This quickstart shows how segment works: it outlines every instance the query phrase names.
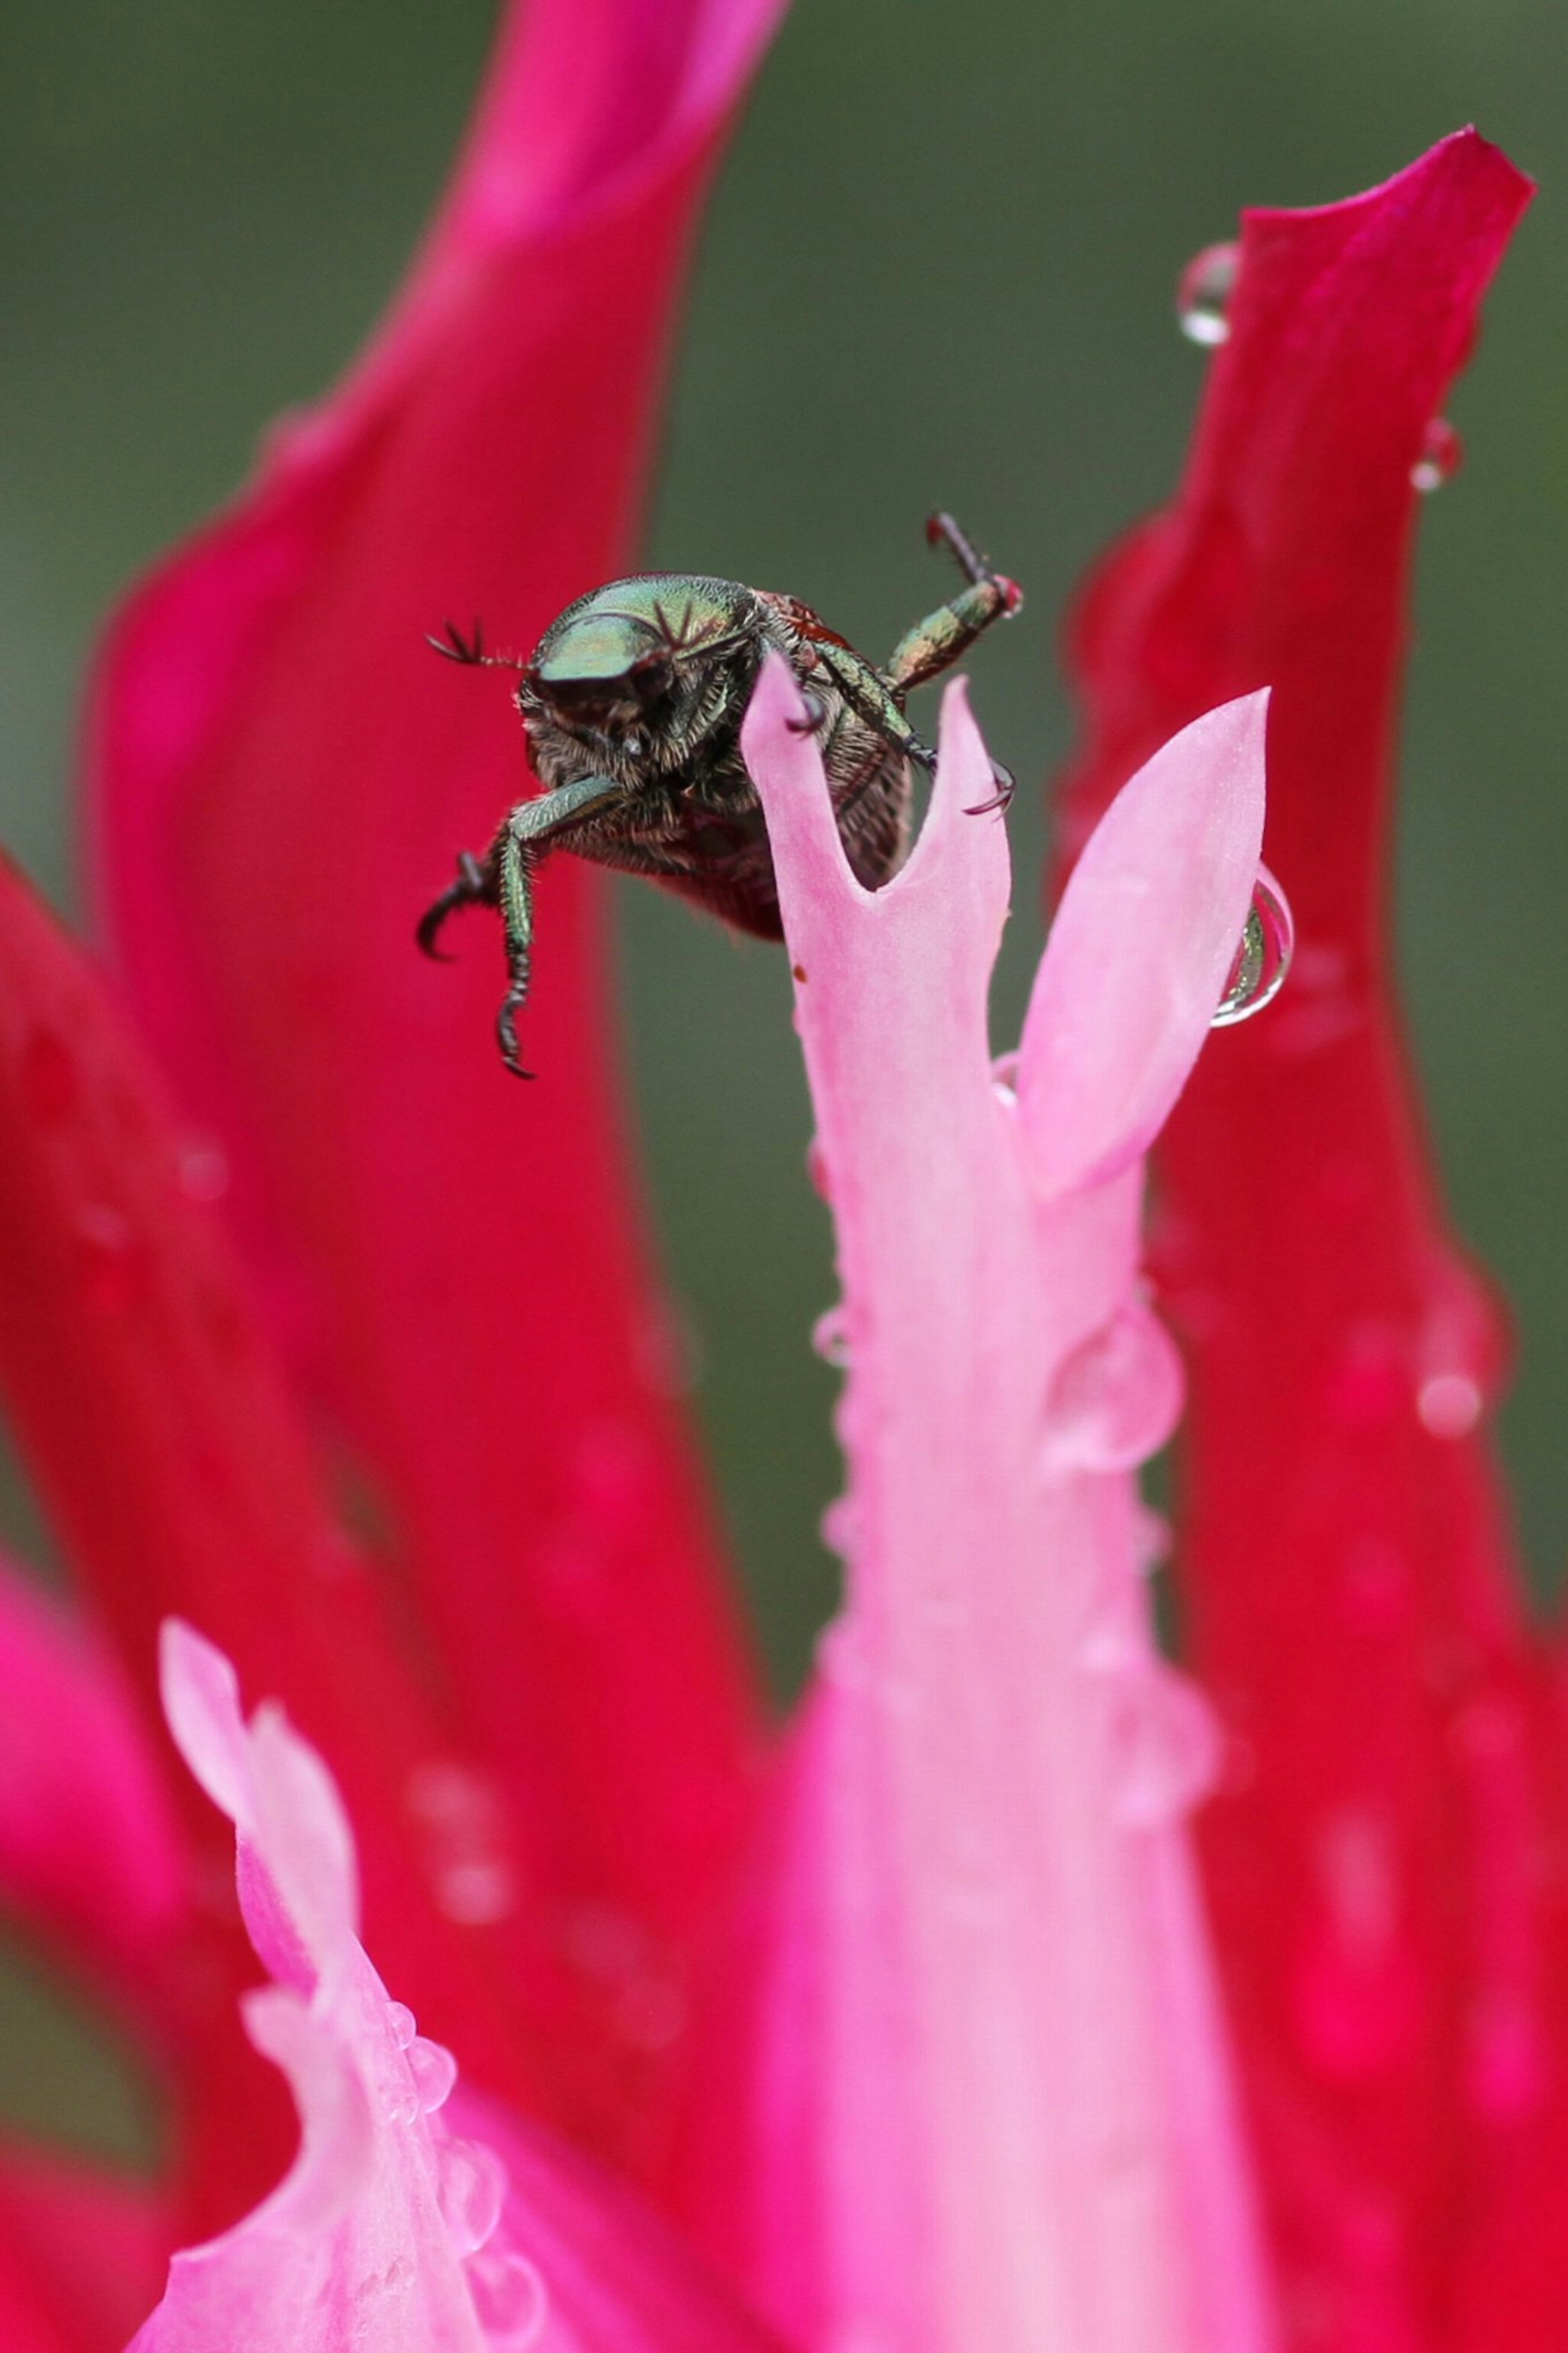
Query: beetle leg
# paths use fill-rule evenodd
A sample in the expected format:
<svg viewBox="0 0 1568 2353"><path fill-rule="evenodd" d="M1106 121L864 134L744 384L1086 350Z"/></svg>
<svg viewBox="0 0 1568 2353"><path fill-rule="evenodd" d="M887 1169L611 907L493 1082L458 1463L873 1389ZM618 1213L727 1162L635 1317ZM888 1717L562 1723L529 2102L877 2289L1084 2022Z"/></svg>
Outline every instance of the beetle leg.
<svg viewBox="0 0 1568 2353"><path fill-rule="evenodd" d="M498 1043L506 1067L521 1079L533 1076L521 1063L516 1021L529 993L533 928L532 871L554 838L599 807L622 797L624 787L603 776L575 779L516 806L505 821L497 840L497 877L510 985L497 1017Z"/></svg>
<svg viewBox="0 0 1568 2353"><path fill-rule="evenodd" d="M851 711L902 756L931 771L934 768L935 752L916 735L888 678L849 648L821 642L813 648L819 668L826 670Z"/></svg>
<svg viewBox="0 0 1568 2353"><path fill-rule="evenodd" d="M495 899L495 883L483 864L470 853L463 852L458 859L458 877L423 914L416 928L416 938L421 950L434 960L453 960L437 944L437 935L449 915L465 906Z"/></svg>
<svg viewBox="0 0 1568 2353"><path fill-rule="evenodd" d="M939 512L929 520L926 534L931 544L950 549L970 584L958 596L909 629L894 649L884 673L891 689L901 697L949 669L988 626L1018 611L1023 596L1016 583L994 570L949 514Z"/></svg>

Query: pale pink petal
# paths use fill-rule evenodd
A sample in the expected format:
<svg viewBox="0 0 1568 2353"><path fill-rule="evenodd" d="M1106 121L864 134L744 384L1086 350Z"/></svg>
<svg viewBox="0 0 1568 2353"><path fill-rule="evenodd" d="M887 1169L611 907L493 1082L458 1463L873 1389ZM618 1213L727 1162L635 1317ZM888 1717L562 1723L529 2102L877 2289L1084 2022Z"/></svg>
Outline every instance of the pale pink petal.
<svg viewBox="0 0 1568 2353"><path fill-rule="evenodd" d="M470 2094L452 2103L458 2070L450 2054L417 2034L412 2013L390 2000L358 1941L357 1872L346 1818L325 1765L271 1704L246 1722L230 1663L191 1629L172 1621L163 1634L163 1681L171 1727L193 1770L237 1825L242 1903L259 1954L279 1982L246 1998L245 2021L253 2042L286 2075L301 2119L300 2151L283 2182L234 2230L174 2257L164 2299L136 2337L131 2353L769 2353L771 2339L736 2311L629 2192L609 2189L588 2167Z"/></svg>
<svg viewBox="0 0 1568 2353"><path fill-rule="evenodd" d="M1113 1174L1145 1153L1174 1103L1206 1034L1239 943L1233 908L1246 908L1261 849L1263 737L1268 694L1265 691L1215 709L1173 737L1125 786L1096 830L1064 894L1037 977L1023 1038L1025 1121L1041 1186L1050 1192Z"/></svg>
<svg viewBox="0 0 1568 2353"><path fill-rule="evenodd" d="M1138 1297L1139 1152L1199 1048L1246 916L1262 816L1261 708L1220 715L1163 755L1117 809L1078 913L1048 954L1016 1094L992 1077L984 1004L1009 882L1003 826L964 811L991 792L991 768L960 687L948 692L931 817L905 871L872 897L848 877L792 681L777 669L761 681L742 740L769 820L844 1285L849 1494L832 1519L849 1581L795 1757L746 1978L731 1977L731 2116L716 2090L700 2221L778 2318L817 2344L896 2346L901 2353L1036 2353L1044 2346L1162 2353L1255 2353L1271 2341L1268 2305L1183 1823L1214 1762L1211 1722L1194 1691L1154 1653L1142 1581L1151 1539L1132 1467L1167 1436L1180 1388L1169 1347Z"/></svg>

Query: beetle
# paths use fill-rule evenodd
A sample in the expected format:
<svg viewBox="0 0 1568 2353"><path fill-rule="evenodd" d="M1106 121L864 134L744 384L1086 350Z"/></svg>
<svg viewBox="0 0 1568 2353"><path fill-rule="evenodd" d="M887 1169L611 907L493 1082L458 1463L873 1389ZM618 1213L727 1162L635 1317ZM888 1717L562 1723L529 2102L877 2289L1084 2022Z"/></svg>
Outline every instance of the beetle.
<svg viewBox="0 0 1568 2353"><path fill-rule="evenodd" d="M874 666L796 598L702 575L658 574L620 579L577 599L548 628L527 662L486 651L479 627L426 641L463 667L505 667L520 672L515 699L542 792L513 806L482 855L461 854L456 881L427 909L416 929L419 947L434 957L447 917L473 903L497 907L502 918L509 985L496 1024L505 1066L523 1078L516 1020L528 995L534 932L533 876L542 859L557 847L616 870L646 874L756 937L783 939L775 880L760 802L740 752L740 729L764 653L772 648L788 659L805 697L808 725L818 740L845 854L858 881L873 890L896 873L909 849L914 765L930 771L935 754L913 732L903 712L908 693L948 669L991 623L1017 612L1021 590L992 567L949 514L934 514L927 538L953 555L965 579L963 590L905 633L884 667ZM1014 779L996 767L997 794L972 813L1005 808Z"/></svg>

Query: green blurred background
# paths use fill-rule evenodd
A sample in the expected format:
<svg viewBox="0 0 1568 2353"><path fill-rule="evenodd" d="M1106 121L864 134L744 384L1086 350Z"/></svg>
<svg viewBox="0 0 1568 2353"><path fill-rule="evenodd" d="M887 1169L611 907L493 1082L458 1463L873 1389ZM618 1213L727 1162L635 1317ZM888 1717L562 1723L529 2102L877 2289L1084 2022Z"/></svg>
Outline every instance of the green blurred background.
<svg viewBox="0 0 1568 2353"><path fill-rule="evenodd" d="M691 293L647 533L651 564L721 572L803 596L868 650L884 649L944 579L921 538L931 505L949 504L1029 591L1028 609L971 664L990 741L1026 780L1046 776L1070 739L1054 641L1068 592L1095 552L1174 482L1205 363L1173 323L1176 270L1248 203L1314 204L1367 186L1472 119L1544 183L1492 299L1484 342L1451 406L1470 459L1424 519L1396 920L1411 1013L1457 1218L1517 1306L1521 1376L1500 1423L1537 1587L1554 1590L1568 1527L1559 1411L1568 1394L1568 1235L1561 1169L1568 1123L1561 935L1568 861L1568 11L1539 0L1111 0L1054 9L1033 0L795 0L717 189ZM329 383L374 322L440 185L484 61L495 11L482 0L335 10L312 0L76 0L70 10L7 10L0 109L0 834L52 895L74 910L68 784L75 704L86 650L116 589L235 486L266 418ZM816 1523L839 1476L827 1421L837 1378L809 1355L808 1323L835 1295L826 1219L802 1171L808 1125L782 957L733 942L650 890L620 886L628 1054L666 1261L690 1322L695 1391L744 1573L781 1685L797 1681L834 1587ZM0 1983L0 2110L118 2151L148 2146L136 2083L16 1960ZM1040 796L1023 793L1012 826L1020 883L997 993L997 1041L1015 1032L1039 937ZM47 1549L17 1476L0 1468L0 1527L38 1557Z"/></svg>

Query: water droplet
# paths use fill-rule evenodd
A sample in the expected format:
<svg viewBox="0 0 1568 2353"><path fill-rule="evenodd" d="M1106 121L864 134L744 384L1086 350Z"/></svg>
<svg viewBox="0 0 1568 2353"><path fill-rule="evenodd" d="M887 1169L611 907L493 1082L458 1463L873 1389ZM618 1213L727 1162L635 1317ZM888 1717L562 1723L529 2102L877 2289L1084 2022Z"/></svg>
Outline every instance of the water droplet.
<svg viewBox="0 0 1568 2353"><path fill-rule="evenodd" d="M1017 1050L994 1058L992 1064L992 1077L994 1090L999 1100L1010 1108L1016 1105L1017 1098L1017 1078L1021 1057Z"/></svg>
<svg viewBox="0 0 1568 2353"><path fill-rule="evenodd" d="M1411 468L1410 479L1413 488L1426 496L1439 489L1459 470L1464 461L1464 446L1460 436L1448 421L1440 417L1432 419L1426 427L1421 455Z"/></svg>
<svg viewBox="0 0 1568 2353"><path fill-rule="evenodd" d="M1429 1433L1442 1439L1458 1439L1469 1433L1480 1419L1486 1403L1480 1385L1468 1373L1451 1371L1429 1377L1417 1392L1417 1416Z"/></svg>
<svg viewBox="0 0 1568 2353"><path fill-rule="evenodd" d="M121 1212L106 1205L88 1205L79 1211L75 1223L78 1263L83 1294L90 1309L108 1314L124 1312L135 1300L144 1267L131 1223Z"/></svg>
<svg viewBox="0 0 1568 2353"><path fill-rule="evenodd" d="M1215 347L1227 340L1230 332L1228 311L1239 269L1239 248L1234 241L1209 245L1195 255L1182 271L1177 286L1176 307L1180 328L1188 340L1203 347Z"/></svg>
<svg viewBox="0 0 1568 2353"><path fill-rule="evenodd" d="M1230 1026L1251 1018L1272 1001L1286 980L1294 949L1294 923L1289 903L1277 881L1266 867L1260 865L1243 934L1218 1009L1213 1017L1212 1027Z"/></svg>
<svg viewBox="0 0 1568 2353"><path fill-rule="evenodd" d="M846 1308L841 1303L823 1313L814 1324L811 1336L812 1348L825 1362L840 1368L847 1366L850 1361L850 1345Z"/></svg>
<svg viewBox="0 0 1568 2353"><path fill-rule="evenodd" d="M465 2274L475 2312L491 2353L524 2353L541 2336L548 2313L548 2295L538 2269L522 2255L509 2250L487 2249L470 2259Z"/></svg>
<svg viewBox="0 0 1568 2353"><path fill-rule="evenodd" d="M1131 1469L1158 1451L1172 1433L1180 1413L1185 1384L1179 1352L1163 1326L1144 1303L1132 1300L1067 1356L1052 1381L1046 1409L1045 1459L1047 1469L1077 1469L1105 1472Z"/></svg>
<svg viewBox="0 0 1568 2353"><path fill-rule="evenodd" d="M837 1499L825 1509L820 1521L820 1534L824 1545L844 1560L849 1559L858 1537L858 1515L851 1496L845 1495Z"/></svg>
<svg viewBox="0 0 1568 2353"><path fill-rule="evenodd" d="M410 1776L407 1791L408 1808L425 1834L426 1862L436 1900L447 1917L464 1926L487 1925L508 1915L517 1905L517 1887L509 1848L505 1809L498 1790L488 1778L458 1762L432 1761Z"/></svg>
<svg viewBox="0 0 1568 2353"><path fill-rule="evenodd" d="M416 2031L416 2022L414 2011L402 2002L389 2001L386 2010L387 2026L398 2049L406 2051L414 2042Z"/></svg>
<svg viewBox="0 0 1568 2353"><path fill-rule="evenodd" d="M1115 1736L1119 1764L1117 1810L1122 1821L1131 1827L1158 1827L1186 1811L1213 1787L1218 1772L1222 1743L1215 1720L1206 1699L1188 1678L1155 1659L1121 1677L1116 1698Z"/></svg>
<svg viewBox="0 0 1568 2353"><path fill-rule="evenodd" d="M458 2080L458 2064L451 2052L434 2040L416 2035L407 2047L407 2060L420 2109L425 2115L436 2112L448 2100Z"/></svg>
<svg viewBox="0 0 1568 2353"><path fill-rule="evenodd" d="M68 1116L75 1105L78 1091L78 1075L74 1060L59 1037L50 1030L39 1030L31 1037L23 1052L22 1090L29 1108L44 1123L54 1125Z"/></svg>
<svg viewBox="0 0 1568 2353"><path fill-rule="evenodd" d="M440 2145L437 2156L437 2197L441 2213L455 2252L461 2257L479 2252L492 2236L499 2222L507 2188L506 2168L492 2150L481 2144L453 2137Z"/></svg>
<svg viewBox="0 0 1568 2353"><path fill-rule="evenodd" d="M187 1198L201 1204L214 1203L226 1195L230 1183L230 1170L226 1156L215 1144L194 1144L184 1153L180 1165L180 1180Z"/></svg>

